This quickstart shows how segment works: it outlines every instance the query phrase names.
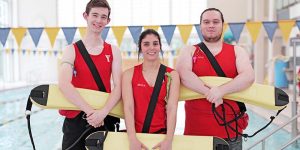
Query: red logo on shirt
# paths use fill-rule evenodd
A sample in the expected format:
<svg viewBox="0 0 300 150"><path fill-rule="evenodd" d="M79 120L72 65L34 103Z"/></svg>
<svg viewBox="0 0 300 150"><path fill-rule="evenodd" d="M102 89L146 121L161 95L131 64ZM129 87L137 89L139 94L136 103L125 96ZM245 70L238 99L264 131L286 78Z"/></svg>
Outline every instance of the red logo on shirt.
<svg viewBox="0 0 300 150"><path fill-rule="evenodd" d="M195 56L191 59L193 59L193 63L194 63L198 60L196 59L203 59L205 57L201 56Z"/></svg>

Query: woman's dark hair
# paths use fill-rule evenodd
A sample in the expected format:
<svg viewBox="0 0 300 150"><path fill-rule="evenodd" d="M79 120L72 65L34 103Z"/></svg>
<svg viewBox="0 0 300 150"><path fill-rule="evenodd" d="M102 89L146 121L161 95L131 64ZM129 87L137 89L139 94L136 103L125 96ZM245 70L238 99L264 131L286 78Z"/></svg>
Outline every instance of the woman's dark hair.
<svg viewBox="0 0 300 150"><path fill-rule="evenodd" d="M144 30L141 34L139 38L138 45L138 59L139 59L140 54L142 50L141 49L141 43L144 38L148 35L154 34L152 35L154 35L158 38L160 46L161 54L163 55L162 49L161 47L162 47L160 35L159 36L158 32L152 29L146 29L148 30Z"/></svg>

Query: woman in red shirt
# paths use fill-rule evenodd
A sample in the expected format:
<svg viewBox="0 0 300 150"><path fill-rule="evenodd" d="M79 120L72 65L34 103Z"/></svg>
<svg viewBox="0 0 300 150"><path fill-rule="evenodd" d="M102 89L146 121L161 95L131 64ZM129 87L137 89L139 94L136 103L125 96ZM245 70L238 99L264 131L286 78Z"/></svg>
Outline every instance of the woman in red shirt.
<svg viewBox="0 0 300 150"><path fill-rule="evenodd" d="M162 52L161 47L161 40L159 35L154 29L148 29L141 33L138 44L139 52L138 50L139 55L142 54L143 58L143 62L136 66L125 71L122 78L122 98L124 103L125 121L130 144L130 149L134 150L149 149L136 138L136 133L141 133L143 127L149 104L156 80L161 64L159 56L159 53ZM169 67L166 67L166 71L155 107L152 120L150 123L149 133L162 133L166 134L166 138L161 142L152 148L159 148L162 150L172 150L172 141L175 129L177 108L177 104L179 96L179 92L180 82L178 73Z"/></svg>

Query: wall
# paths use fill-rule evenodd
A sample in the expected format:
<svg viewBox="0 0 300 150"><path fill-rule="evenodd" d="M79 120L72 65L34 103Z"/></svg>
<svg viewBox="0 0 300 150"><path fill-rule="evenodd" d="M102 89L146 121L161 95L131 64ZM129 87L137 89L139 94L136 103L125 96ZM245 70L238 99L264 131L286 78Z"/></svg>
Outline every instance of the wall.
<svg viewBox="0 0 300 150"><path fill-rule="evenodd" d="M207 7L214 7L219 9L223 12L224 16L225 22L244 22L251 17L249 13L250 13L249 10L251 10L251 3L250 4L248 3L252 1L246 0L207 0Z"/></svg>

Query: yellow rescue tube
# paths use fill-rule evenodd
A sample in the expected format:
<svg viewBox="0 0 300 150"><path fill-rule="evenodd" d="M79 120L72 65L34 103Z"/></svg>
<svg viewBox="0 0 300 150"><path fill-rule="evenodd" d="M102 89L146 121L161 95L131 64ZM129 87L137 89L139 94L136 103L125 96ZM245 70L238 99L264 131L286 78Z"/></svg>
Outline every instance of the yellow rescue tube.
<svg viewBox="0 0 300 150"><path fill-rule="evenodd" d="M220 138L211 136L190 136L178 135L174 135L172 146L172 150L196 150L203 149L208 150L229 149L228 143L224 140ZM91 134L86 138L86 149L91 150L129 150L129 141L127 133L121 132L108 132L106 139L105 136L105 132L103 131L99 131ZM160 142L164 139L166 135L162 134L153 134L137 133L136 135L139 140L149 149L150 149Z"/></svg>
<svg viewBox="0 0 300 150"><path fill-rule="evenodd" d="M289 103L289 98L287 94L282 90L272 86L264 85L255 83L248 88L242 91L235 93L229 94L224 96L224 98L246 103L255 105L263 108L276 110L280 110ZM53 84L48 85L41 85L36 87L31 91L30 96L32 103L42 108L49 109L79 110L78 108L67 100L64 96L59 89L57 85ZM109 95L108 93L91 90L76 88L80 94L93 108L97 109L101 109L104 105ZM180 101L193 100L193 99L204 98L204 96L191 90L181 86L180 93ZM218 86L226 83L231 81L232 79L221 77L199 77L206 85L213 86ZM124 118L122 100L111 110L110 115L115 116L120 118Z"/></svg>

